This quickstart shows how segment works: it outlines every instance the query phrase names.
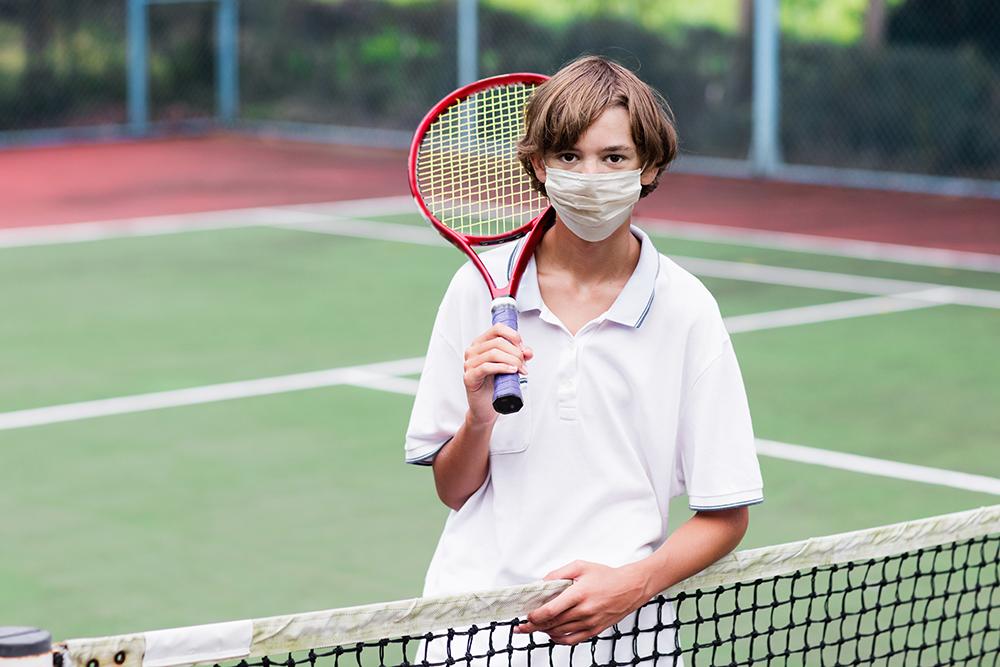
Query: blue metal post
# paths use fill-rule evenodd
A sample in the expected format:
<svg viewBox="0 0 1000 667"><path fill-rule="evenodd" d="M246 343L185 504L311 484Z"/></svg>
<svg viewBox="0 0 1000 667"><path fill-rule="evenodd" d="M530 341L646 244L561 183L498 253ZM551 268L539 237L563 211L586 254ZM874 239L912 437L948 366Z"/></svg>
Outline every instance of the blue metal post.
<svg viewBox="0 0 1000 667"><path fill-rule="evenodd" d="M232 124L237 118L239 97L238 54L238 25L237 0L219 0L217 11L217 55L216 59L217 93L217 105L219 118L223 123Z"/></svg>
<svg viewBox="0 0 1000 667"><path fill-rule="evenodd" d="M128 0L127 9L127 40L128 44L127 63L127 110L129 130L134 135L140 136L147 132L149 121L148 43L148 21L146 0Z"/></svg>
<svg viewBox="0 0 1000 667"><path fill-rule="evenodd" d="M478 0L458 0L457 15L457 56L458 82L460 86L470 83L478 79Z"/></svg>
<svg viewBox="0 0 1000 667"><path fill-rule="evenodd" d="M779 42L780 36L778 10L778 0L753 0L753 78L752 135L750 151L751 168L756 175L766 176L774 174L781 164L779 138L780 110L779 99Z"/></svg>

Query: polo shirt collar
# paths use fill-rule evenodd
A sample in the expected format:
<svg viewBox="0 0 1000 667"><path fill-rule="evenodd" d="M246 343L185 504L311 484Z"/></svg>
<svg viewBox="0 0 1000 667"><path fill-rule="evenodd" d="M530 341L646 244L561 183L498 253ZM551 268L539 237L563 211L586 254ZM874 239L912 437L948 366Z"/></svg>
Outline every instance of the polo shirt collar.
<svg viewBox="0 0 1000 667"><path fill-rule="evenodd" d="M655 285L660 271L660 255L646 234L635 226L631 226L630 230L641 243L639 260L633 273L613 304L603 317L628 327L639 328L650 311L655 294ZM532 257L526 267L521 282L516 301L518 310L523 312L534 310L546 312L538 286L535 258ZM524 239L516 243L508 259L507 266L507 275L509 279Z"/></svg>

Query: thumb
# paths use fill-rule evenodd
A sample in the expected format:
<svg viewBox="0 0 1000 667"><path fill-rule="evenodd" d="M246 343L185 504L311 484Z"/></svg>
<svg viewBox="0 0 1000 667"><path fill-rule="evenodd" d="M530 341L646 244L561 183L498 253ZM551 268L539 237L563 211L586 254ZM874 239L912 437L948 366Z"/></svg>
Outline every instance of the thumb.
<svg viewBox="0 0 1000 667"><path fill-rule="evenodd" d="M553 580L564 579L575 580L584 574L587 568L587 563L583 561L574 561L574 562L552 571L545 576L544 580L548 581Z"/></svg>

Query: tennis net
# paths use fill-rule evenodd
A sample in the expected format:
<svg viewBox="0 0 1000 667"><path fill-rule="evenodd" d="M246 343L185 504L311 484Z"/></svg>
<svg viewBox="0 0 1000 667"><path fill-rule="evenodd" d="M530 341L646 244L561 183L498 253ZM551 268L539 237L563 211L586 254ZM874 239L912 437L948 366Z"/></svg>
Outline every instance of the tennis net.
<svg viewBox="0 0 1000 667"><path fill-rule="evenodd" d="M406 601L112 637L72 640L57 645L54 655L57 667L166 667L202 663L258 667L414 665L441 667L448 665L608 665L839 665L878 664L891 665L998 664L1000 651L1000 511L1000 505L933 518L731 554L702 573L661 594L613 628L576 647L554 646L544 634L522 635L513 633L517 620L567 587L568 581L545 582L473 594Z"/></svg>

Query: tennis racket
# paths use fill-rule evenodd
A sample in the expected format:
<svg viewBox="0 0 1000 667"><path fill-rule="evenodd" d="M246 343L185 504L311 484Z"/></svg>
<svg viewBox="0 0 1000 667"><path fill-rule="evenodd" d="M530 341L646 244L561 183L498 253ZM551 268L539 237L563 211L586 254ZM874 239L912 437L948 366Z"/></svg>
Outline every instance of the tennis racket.
<svg viewBox="0 0 1000 667"><path fill-rule="evenodd" d="M547 79L544 75L521 73L488 78L465 86L451 93L431 109L419 126L412 141L408 163L410 189L423 216L450 242L467 255L485 281L492 299L492 321L517 329L516 293L524 270L545 230L551 225L554 215L544 195L533 189L528 175L517 158L516 147L524 132L526 103L536 86ZM527 235L506 286L498 286L473 248L507 242ZM523 404L518 373L494 375L493 408L502 415L517 412Z"/></svg>

